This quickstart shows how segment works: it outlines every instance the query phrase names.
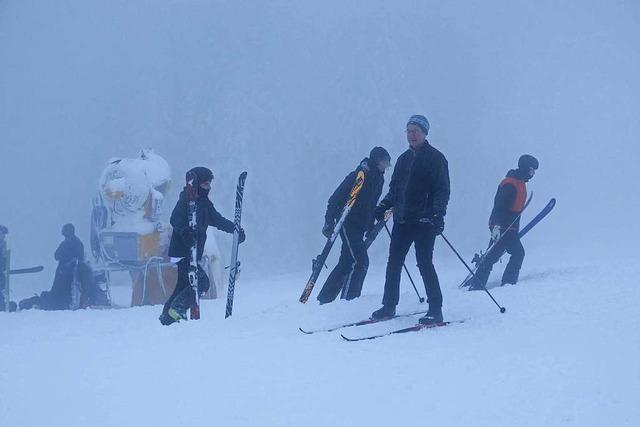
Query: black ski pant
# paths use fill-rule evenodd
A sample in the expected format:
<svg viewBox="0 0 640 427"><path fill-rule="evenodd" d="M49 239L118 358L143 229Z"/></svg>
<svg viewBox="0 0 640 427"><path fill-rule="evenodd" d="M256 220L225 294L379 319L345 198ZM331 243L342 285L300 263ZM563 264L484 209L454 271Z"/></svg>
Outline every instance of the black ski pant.
<svg viewBox="0 0 640 427"><path fill-rule="evenodd" d="M342 243L340 258L336 267L332 270L324 284L317 298L321 304L327 303L333 301L341 292L341 298L349 300L359 297L362 289L369 265L369 260L366 248L364 242L364 231L345 225L340 232Z"/></svg>
<svg viewBox="0 0 640 427"><path fill-rule="evenodd" d="M423 280L430 308L442 308L442 295L437 274L433 262L433 253L436 235L431 225L419 223L394 223L392 233L387 267L383 301L383 305L396 306L399 301L399 291L402 268L407 254L412 244L415 244L416 261Z"/></svg>
<svg viewBox="0 0 640 427"><path fill-rule="evenodd" d="M190 257L185 257L177 263L178 272L176 285L173 292L165 303L163 309L163 314L167 314L169 309L173 307L179 310L185 310L191 306L195 301L195 296L189 282ZM198 267L198 289L201 294L207 292L210 286L208 277L199 264Z"/></svg>
<svg viewBox="0 0 640 427"><path fill-rule="evenodd" d="M502 278L501 284L513 284L517 283L519 277L519 273L525 256L525 252L520 239L516 230L509 230L503 234L502 238L495 245L487 254L480 265L475 275L477 283L480 287L485 287L491 272L494 264L501 258L505 251L510 254L510 258L504 271Z"/></svg>

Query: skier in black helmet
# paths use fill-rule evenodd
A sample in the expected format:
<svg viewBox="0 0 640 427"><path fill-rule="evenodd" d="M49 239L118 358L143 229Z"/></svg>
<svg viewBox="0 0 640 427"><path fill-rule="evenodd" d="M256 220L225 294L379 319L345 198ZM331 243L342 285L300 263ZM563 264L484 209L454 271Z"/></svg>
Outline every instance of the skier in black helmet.
<svg viewBox="0 0 640 427"><path fill-rule="evenodd" d="M187 176L196 176L193 186L197 188L198 196L196 203L196 215L197 229L195 233L189 228L188 205L186 190L181 191L178 201L171 215L170 222L173 228L168 255L177 263L178 275L176 286L173 292L165 304L159 319L163 325L169 325L182 319L186 319L186 312L195 298L192 288L190 287L188 275L190 262L190 248L195 242L197 246L197 261L200 262L207 237L206 232L208 226L212 226L228 233L234 233L234 223L224 217L217 211L208 197L213 179L213 173L207 167L195 167L188 172ZM198 290L201 294L207 291L209 287L209 280L204 271L198 266ZM240 229L240 243L246 239L244 230Z"/></svg>
<svg viewBox="0 0 640 427"><path fill-rule="evenodd" d="M517 284L519 274L525 255L524 249L518 235L520 223L519 215L523 212L527 197L526 183L533 177L539 166L538 160L533 156L526 154L519 157L518 168L510 170L499 185L494 200L494 204L489 221L489 227L491 235L491 243L497 242L493 248L487 253L478 267L474 277L470 279L470 290L484 290L493 266L500 258L505 251L511 255L503 274L501 284Z"/></svg>
<svg viewBox="0 0 640 427"><path fill-rule="evenodd" d="M375 222L374 211L383 188L385 170L390 166L390 155L383 147L374 147L371 151L368 158L364 158L355 170L348 174L329 199L322 232L326 237L330 237L339 218L342 210L349 197L357 175L361 171L365 173L364 183L354 205L346 219L340 231L342 242L341 253L338 263L328 277L317 298L321 304L332 302L341 292L344 299L350 300L360 296L369 263L369 259L363 238L372 228Z"/></svg>

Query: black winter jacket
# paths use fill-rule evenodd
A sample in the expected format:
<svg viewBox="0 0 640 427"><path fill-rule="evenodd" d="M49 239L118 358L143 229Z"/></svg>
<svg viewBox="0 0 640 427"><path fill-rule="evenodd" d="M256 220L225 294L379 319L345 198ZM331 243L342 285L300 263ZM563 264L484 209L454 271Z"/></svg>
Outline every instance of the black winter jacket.
<svg viewBox="0 0 640 427"><path fill-rule="evenodd" d="M338 220L349 197L359 171L363 171L365 175L363 186L357 198L355 203L345 221L345 226L354 232L357 231L364 232L370 229L374 223L374 211L381 194L384 182L384 175L370 159L365 158L356 169L356 170L347 175L329 199L325 217L326 222L334 222Z"/></svg>
<svg viewBox="0 0 640 427"><path fill-rule="evenodd" d="M197 230L196 234L197 244L197 259L201 259L207 237L206 232L208 226L213 226L228 233L233 233L234 229L234 223L224 217L214 208L213 203L209 200L207 195L201 194L196 203L196 212ZM190 255L190 247L186 239L189 229L188 204L186 192L183 190L180 194L179 199L171 215L170 222L173 228L168 254L171 257L186 257Z"/></svg>
<svg viewBox="0 0 640 427"><path fill-rule="evenodd" d="M387 208L394 207L394 222L417 223L421 218L430 218L434 215L445 216L450 194L450 187L448 163L444 155L427 142L417 149L409 148L397 160L389 186L389 191L382 202Z"/></svg>
<svg viewBox="0 0 640 427"><path fill-rule="evenodd" d="M84 260L84 247L82 243L78 237L74 235L70 235L63 240L55 251L54 256L55 260L59 261L60 265L76 259L81 262Z"/></svg>

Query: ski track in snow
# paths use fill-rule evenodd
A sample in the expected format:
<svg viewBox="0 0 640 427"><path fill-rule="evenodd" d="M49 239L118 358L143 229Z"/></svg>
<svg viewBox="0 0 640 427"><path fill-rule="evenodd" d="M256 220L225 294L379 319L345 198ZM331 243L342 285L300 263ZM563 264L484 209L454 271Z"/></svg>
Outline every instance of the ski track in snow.
<svg viewBox="0 0 640 427"><path fill-rule="evenodd" d="M298 326L316 328L365 318L379 305L382 276L377 273L368 276L363 297L356 301L317 306L314 299L317 289L306 306L296 302L307 274L283 276L267 280L238 282L234 317L224 320L224 300L203 301L202 319L162 328L157 320L160 306L115 310L85 310L74 312L40 312L0 313L3 329L0 345L0 415L3 425L91 426L170 425L187 421L206 425L245 426L336 426L428 424L490 426L532 425L618 426L637 425L640 420L639 315L636 305L640 292L633 280L634 264L622 263L626 268L614 265L586 269L562 267L562 274L522 273L532 277L516 286L493 289L494 295L508 311L502 316L484 293L458 291L456 280L443 280L446 319L464 319L466 323L356 343L343 342L338 333L356 337L412 325L415 319L409 318L308 336L297 331ZM405 282L398 313L422 309ZM444 269L441 278L453 277L461 271Z"/></svg>

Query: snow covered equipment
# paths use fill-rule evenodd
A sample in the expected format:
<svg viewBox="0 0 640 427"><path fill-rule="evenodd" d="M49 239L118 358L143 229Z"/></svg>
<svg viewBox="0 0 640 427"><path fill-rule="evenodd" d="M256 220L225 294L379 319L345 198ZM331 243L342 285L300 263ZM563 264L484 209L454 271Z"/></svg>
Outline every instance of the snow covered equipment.
<svg viewBox="0 0 640 427"><path fill-rule="evenodd" d="M246 171L240 174L238 181L236 192L234 227L232 249L229 280L228 285L226 310L225 311L225 318L231 317L232 313L235 284L238 277L240 264L238 260L238 249L241 238L241 217L245 182L247 175Z"/></svg>
<svg viewBox="0 0 640 427"><path fill-rule="evenodd" d="M361 170L357 173L355 182L350 192L350 196L343 209L341 215L336 223L332 233L328 238L320 255L317 256L312 262L312 273L307 283L299 300L302 303L306 303L312 291L333 245L340 232L346 218L354 205L361 190L364 184L365 175L363 171Z"/></svg>
<svg viewBox="0 0 640 427"><path fill-rule="evenodd" d="M191 319L196 320L200 318L199 290L198 289L198 271L197 248L197 238L194 238L190 248L190 262L188 274L189 284L194 294L194 299L190 309L190 313ZM186 176L186 192L188 203L189 230L195 237L197 232L197 210L198 188L200 184L195 172L189 171ZM184 313L179 313L181 318L185 318Z"/></svg>

